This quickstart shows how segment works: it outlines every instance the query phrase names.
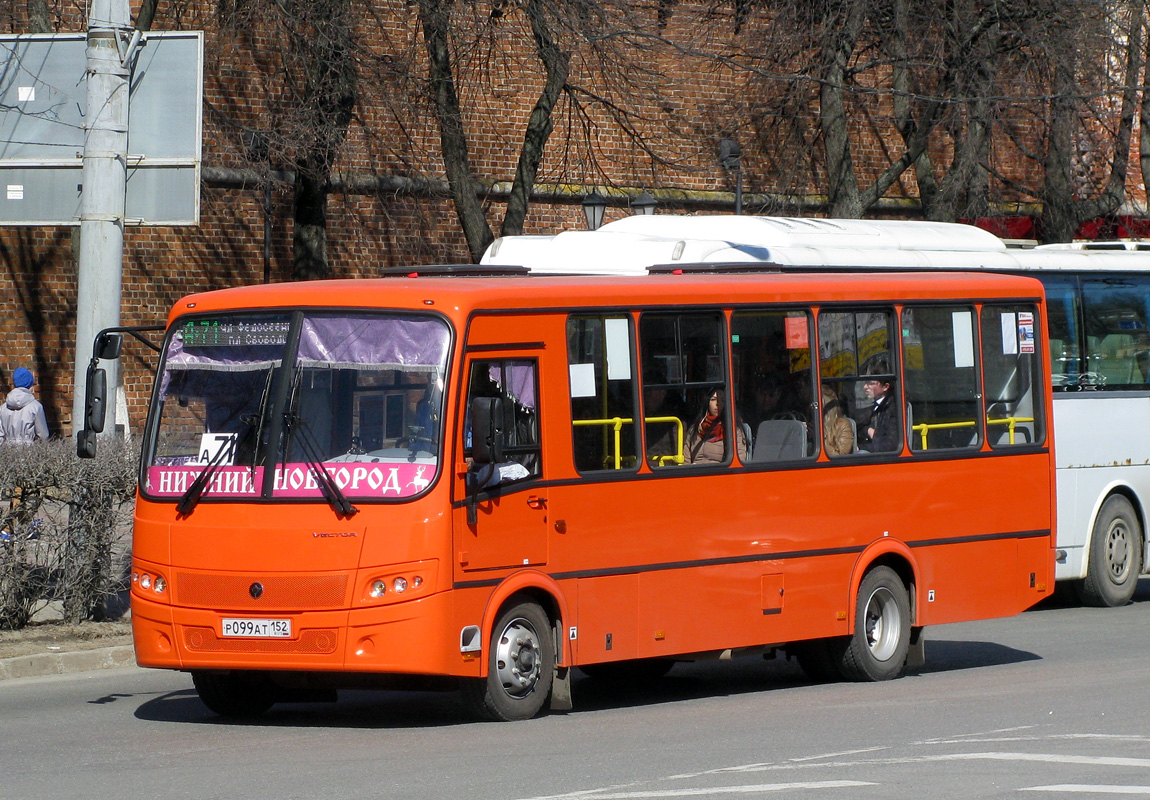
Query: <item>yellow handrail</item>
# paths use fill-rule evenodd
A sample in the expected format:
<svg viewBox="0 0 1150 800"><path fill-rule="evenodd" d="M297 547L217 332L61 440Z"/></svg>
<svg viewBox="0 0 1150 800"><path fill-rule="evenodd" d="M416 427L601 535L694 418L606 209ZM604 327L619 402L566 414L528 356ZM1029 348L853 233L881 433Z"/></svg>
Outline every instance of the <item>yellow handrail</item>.
<svg viewBox="0 0 1150 800"><path fill-rule="evenodd" d="M922 445L921 450L928 450L927 440L929 431L933 430L950 429L976 426L976 421L965 421L961 422L941 423L924 423L912 425L912 432L920 433Z"/></svg>
<svg viewBox="0 0 1150 800"><path fill-rule="evenodd" d="M579 420L573 420L573 426L610 426L614 433L614 469L621 469L621 432L623 425L634 423L633 418L612 417L614 418ZM659 456L655 459L662 466L669 461L679 465L683 463L684 430L682 420L677 417L645 417L643 422L648 423L666 422L675 424L677 432L677 453L672 455Z"/></svg>
<svg viewBox="0 0 1150 800"><path fill-rule="evenodd" d="M976 425L976 421L963 421L959 422L939 423L924 423L912 425L912 431L921 436L922 450L928 450L928 433L932 430L936 430L972 427ZM987 425L1008 425L1009 444L1015 444L1015 426L1019 423L1035 422L1033 417L1010 417L993 419L988 417L986 421Z"/></svg>
<svg viewBox="0 0 1150 800"><path fill-rule="evenodd" d="M1025 417L1017 417L1011 416L1011 417L992 419L988 417L986 421L987 425L1008 424L1009 444L1015 444L1015 427L1017 423L1032 423L1036 419Z"/></svg>

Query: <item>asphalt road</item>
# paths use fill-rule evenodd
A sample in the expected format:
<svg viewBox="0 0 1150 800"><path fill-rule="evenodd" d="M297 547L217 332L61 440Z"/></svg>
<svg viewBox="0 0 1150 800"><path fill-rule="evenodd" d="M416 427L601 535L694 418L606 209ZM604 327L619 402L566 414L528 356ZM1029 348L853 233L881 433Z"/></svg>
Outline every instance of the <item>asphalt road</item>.
<svg viewBox="0 0 1150 800"><path fill-rule="evenodd" d="M926 667L897 681L878 684L810 684L792 662L753 660L676 666L666 680L624 692L578 677L574 686L575 712L514 724L473 723L454 693L347 692L336 704L278 706L255 724L226 723L203 709L185 675L127 668L56 677L7 680L0 684L0 798L276 798L469 798L499 800L639 800L643 798L979 798L1150 797L1150 716L1144 703L1150 679L1150 585L1145 579L1133 605L1104 611L1052 605L1009 619L929 628Z"/></svg>

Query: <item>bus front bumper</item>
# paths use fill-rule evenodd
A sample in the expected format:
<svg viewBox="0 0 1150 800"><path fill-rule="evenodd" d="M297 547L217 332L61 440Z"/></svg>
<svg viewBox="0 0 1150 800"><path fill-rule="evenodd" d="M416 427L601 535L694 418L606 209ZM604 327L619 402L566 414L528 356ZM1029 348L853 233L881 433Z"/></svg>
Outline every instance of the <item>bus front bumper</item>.
<svg viewBox="0 0 1150 800"><path fill-rule="evenodd" d="M267 615L276 620L291 620L291 637L223 636L223 621L254 615L175 607L133 596L131 617L136 660L140 667L182 670L267 670L475 676L479 668L476 657L461 654L450 593L438 593L413 601L370 608Z"/></svg>

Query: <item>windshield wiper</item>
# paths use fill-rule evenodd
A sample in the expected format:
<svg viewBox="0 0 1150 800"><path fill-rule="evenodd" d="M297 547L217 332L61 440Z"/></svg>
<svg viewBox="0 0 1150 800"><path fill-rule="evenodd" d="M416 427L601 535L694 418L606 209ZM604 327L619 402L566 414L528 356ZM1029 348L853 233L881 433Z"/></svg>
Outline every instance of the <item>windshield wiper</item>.
<svg viewBox="0 0 1150 800"><path fill-rule="evenodd" d="M299 435L298 439L304 454L305 462L315 477L325 499L338 516L351 517L358 513L359 509L352 504L323 466L318 455L319 449L311 435L310 429L305 420L294 412L297 404L299 387L303 372L302 367L297 365L293 378L287 408L283 415L284 425L284 434L281 440L281 461L286 463L298 430Z"/></svg>
<svg viewBox="0 0 1150 800"><path fill-rule="evenodd" d="M298 441L304 454L305 462L316 478L325 499L338 516L351 517L358 513L359 509L351 503L335 481L323 466L318 456L318 448L311 435L309 426L301 417L289 411L284 413L285 429L285 443L294 440L295 431L299 432Z"/></svg>
<svg viewBox="0 0 1150 800"><path fill-rule="evenodd" d="M250 448L252 456L249 468L253 476L257 465L268 401L273 373L269 370L261 395L258 414L246 414L239 417L242 427L233 440L226 445L221 447L181 497L177 505L177 513L184 517L192 512L200 500L210 481L229 455L241 453L254 431L256 443Z"/></svg>
<svg viewBox="0 0 1150 800"><path fill-rule="evenodd" d="M177 513L181 516L187 516L194 510L211 479L226 460L241 448L247 441L253 429L250 417L242 417L243 428L237 435L219 448L219 449L181 497L176 506Z"/></svg>

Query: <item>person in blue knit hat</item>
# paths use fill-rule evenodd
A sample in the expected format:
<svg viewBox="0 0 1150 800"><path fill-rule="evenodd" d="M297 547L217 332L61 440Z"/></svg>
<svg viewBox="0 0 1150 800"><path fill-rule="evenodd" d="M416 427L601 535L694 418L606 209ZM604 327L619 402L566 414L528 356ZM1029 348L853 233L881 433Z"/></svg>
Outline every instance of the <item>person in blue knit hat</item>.
<svg viewBox="0 0 1150 800"><path fill-rule="evenodd" d="M31 389L34 383L34 374L24 367L19 367L12 374L13 387L0 409L0 443L27 444L47 440L49 435L44 408L34 395Z"/></svg>

